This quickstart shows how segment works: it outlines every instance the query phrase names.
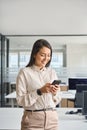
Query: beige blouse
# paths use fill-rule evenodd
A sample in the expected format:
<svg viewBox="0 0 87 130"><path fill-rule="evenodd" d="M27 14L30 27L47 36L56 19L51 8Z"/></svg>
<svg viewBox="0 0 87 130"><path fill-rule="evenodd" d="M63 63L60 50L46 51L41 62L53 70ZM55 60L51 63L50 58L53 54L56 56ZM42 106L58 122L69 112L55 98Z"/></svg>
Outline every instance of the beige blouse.
<svg viewBox="0 0 87 130"><path fill-rule="evenodd" d="M17 75L16 85L16 89L17 101L18 105L23 107L24 109L29 110L34 110L38 109L36 110L47 108L53 108L60 102L61 98L59 94L58 92L54 97L52 94L53 93L43 93L40 97L37 93L37 89L41 88L42 87L47 83L51 83L54 81L52 80L58 79L56 74L55 70L51 69L53 68L47 67L46 69L46 67L40 70L37 66L31 66L33 67L28 67L22 68L19 72L18 77Z"/></svg>

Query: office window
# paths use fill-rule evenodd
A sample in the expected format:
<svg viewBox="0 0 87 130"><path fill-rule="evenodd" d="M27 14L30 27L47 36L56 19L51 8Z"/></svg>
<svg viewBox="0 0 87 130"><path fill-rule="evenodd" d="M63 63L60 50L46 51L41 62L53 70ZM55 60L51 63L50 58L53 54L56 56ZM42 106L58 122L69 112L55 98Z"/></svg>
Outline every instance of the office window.
<svg viewBox="0 0 87 130"><path fill-rule="evenodd" d="M14 52L11 53L10 51L9 56L9 67L11 68L14 67L12 68L17 67L18 67L18 53Z"/></svg>
<svg viewBox="0 0 87 130"><path fill-rule="evenodd" d="M24 52L10 52L9 57L9 67L13 68L12 67L14 68L16 67L19 68L17 67L21 68L27 65L29 61L31 52L27 51L22 51ZM63 52L62 51L60 52L55 52L54 50L52 57L51 65L54 69L55 68L63 67L64 63L63 64L64 59L63 61L64 56L63 58Z"/></svg>
<svg viewBox="0 0 87 130"><path fill-rule="evenodd" d="M28 64L30 57L30 53L28 52L20 52L19 55L19 66L22 67L26 66Z"/></svg>
<svg viewBox="0 0 87 130"><path fill-rule="evenodd" d="M55 68L56 67L63 67L63 52L53 52L52 59L51 66Z"/></svg>

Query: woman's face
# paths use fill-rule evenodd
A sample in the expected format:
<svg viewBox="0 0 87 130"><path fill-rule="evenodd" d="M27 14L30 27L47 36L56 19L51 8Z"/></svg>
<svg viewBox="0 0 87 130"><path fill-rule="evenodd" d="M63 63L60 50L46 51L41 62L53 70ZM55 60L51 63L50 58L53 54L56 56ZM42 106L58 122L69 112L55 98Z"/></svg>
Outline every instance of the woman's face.
<svg viewBox="0 0 87 130"><path fill-rule="evenodd" d="M51 50L50 49L46 47L42 47L39 51L35 56L35 65L41 68L45 67L48 62L50 61L51 55Z"/></svg>

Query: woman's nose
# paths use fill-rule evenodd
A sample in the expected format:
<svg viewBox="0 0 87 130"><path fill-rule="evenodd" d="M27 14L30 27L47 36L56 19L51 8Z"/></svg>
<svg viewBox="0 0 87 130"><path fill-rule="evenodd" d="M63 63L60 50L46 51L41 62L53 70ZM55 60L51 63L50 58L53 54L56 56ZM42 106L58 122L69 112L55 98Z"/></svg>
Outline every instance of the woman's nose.
<svg viewBox="0 0 87 130"><path fill-rule="evenodd" d="M47 60L47 56L46 57L45 55L44 60Z"/></svg>

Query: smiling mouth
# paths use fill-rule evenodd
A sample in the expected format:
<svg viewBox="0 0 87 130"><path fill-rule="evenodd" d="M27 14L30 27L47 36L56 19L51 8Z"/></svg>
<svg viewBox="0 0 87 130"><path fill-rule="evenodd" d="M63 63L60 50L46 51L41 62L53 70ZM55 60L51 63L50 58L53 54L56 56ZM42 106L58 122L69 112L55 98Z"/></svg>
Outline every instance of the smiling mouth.
<svg viewBox="0 0 87 130"><path fill-rule="evenodd" d="M42 61L42 62L40 63L45 64L47 63Z"/></svg>

